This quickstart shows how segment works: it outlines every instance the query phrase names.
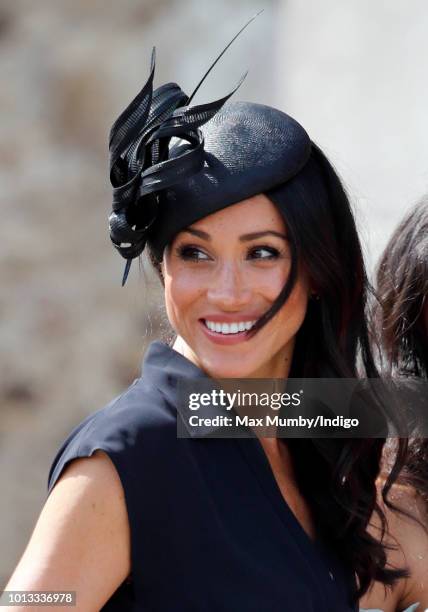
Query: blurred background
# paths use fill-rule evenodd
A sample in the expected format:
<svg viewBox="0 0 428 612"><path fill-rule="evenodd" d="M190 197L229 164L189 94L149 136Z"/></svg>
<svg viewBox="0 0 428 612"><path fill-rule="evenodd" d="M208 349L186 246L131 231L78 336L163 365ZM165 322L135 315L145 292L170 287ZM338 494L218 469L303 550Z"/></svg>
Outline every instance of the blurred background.
<svg viewBox="0 0 428 612"><path fill-rule="evenodd" d="M263 7L264 11L233 45L197 94L195 103L209 101L229 91L247 68L250 72L235 97L275 105L296 117L331 159L349 188L371 273L388 237L406 209L428 189L428 85L426 59L428 55L428 6L424 0L347 0L163 0L37 0L0 0L0 204L1 208L0 377L0 588L4 586L23 552L46 496L48 470L61 441L82 418L108 402L139 375L142 357L149 342L168 333L159 283L145 264L141 270L134 261L126 288L119 287L124 261L110 244L107 219L111 208L107 139L111 124L147 79L152 45L157 47L155 86L174 80L189 94L213 59L248 18Z"/></svg>

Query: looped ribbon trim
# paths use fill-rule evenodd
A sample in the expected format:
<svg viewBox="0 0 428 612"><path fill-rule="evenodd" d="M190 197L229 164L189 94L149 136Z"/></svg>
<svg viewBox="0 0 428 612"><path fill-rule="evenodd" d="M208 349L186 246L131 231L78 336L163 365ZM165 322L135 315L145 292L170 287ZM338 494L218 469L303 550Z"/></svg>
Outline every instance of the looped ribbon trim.
<svg viewBox="0 0 428 612"><path fill-rule="evenodd" d="M176 83L168 83L152 91L155 68L155 48L152 49L150 75L141 90L115 121L110 131L109 140L110 164L110 179L113 190L112 212L109 217L110 238L114 246L127 261L122 281L122 287L127 279L132 259L141 254L144 249L150 229L157 217L159 208L158 196L160 191L194 175L202 169L204 164L204 140L200 127L212 118L239 87L245 78L246 72L231 92L218 100L197 106L188 106L188 97ZM188 143L183 152L169 160L169 142L174 136Z"/></svg>

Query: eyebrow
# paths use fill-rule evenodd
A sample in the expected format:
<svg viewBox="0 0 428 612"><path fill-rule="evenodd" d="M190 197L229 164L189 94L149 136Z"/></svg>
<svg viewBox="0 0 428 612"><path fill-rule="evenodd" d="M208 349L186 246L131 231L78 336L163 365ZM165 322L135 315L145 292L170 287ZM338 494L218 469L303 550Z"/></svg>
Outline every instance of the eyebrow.
<svg viewBox="0 0 428 612"><path fill-rule="evenodd" d="M239 240L242 242L248 241L260 238L266 235L272 235L280 238L284 240L288 240L287 236L279 232L272 230L266 230L244 234L239 237ZM211 242L211 236L206 232L193 228L187 228L182 232L186 232Z"/></svg>

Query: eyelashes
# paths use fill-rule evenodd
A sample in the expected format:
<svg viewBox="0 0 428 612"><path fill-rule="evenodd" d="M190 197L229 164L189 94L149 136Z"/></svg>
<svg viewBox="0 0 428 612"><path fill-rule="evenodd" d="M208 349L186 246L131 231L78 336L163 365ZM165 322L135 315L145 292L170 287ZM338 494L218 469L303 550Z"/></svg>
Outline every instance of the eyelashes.
<svg viewBox="0 0 428 612"><path fill-rule="evenodd" d="M194 261L198 262L202 261L206 261L210 259L202 250L196 247L185 245L176 248L176 253L179 258L185 261Z"/></svg>
<svg viewBox="0 0 428 612"><path fill-rule="evenodd" d="M254 247L250 247L246 254L246 259L254 259L262 261L272 261L281 258L284 254L282 251L274 247L266 245L262 245ZM184 261L193 261L195 262L210 261L211 257L209 256L199 247L188 245L181 245L175 249L176 255Z"/></svg>
<svg viewBox="0 0 428 612"><path fill-rule="evenodd" d="M253 259L271 260L278 259L282 253L277 249L273 247L269 246L257 246L259 247L254 247L248 250ZM255 256L255 253L264 253L266 254L263 256Z"/></svg>

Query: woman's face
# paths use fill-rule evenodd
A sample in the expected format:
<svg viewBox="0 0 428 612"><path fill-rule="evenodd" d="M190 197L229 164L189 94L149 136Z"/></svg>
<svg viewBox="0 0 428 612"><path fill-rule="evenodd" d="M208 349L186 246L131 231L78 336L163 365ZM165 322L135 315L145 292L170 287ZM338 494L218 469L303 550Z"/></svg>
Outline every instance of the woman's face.
<svg viewBox="0 0 428 612"><path fill-rule="evenodd" d="M296 334L305 319L309 290L306 274L301 269L291 295L276 315L252 337L248 338L245 330L270 308L287 281L291 265L291 257L285 224L274 204L264 195L260 194L219 211L198 221L179 233L165 251L162 264L165 286L165 298L168 317L178 336L175 348L213 378L236 378L253 377L278 378L288 376Z"/></svg>

